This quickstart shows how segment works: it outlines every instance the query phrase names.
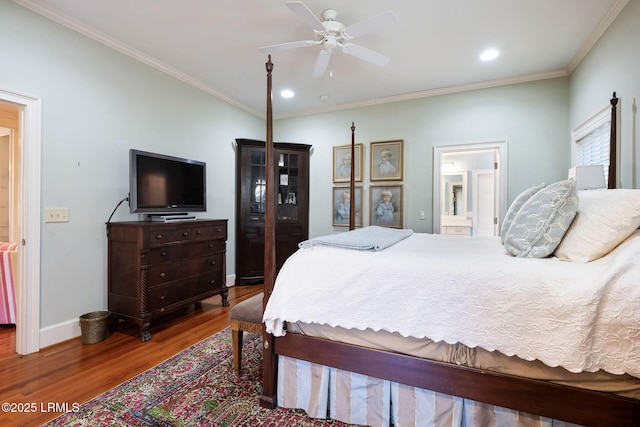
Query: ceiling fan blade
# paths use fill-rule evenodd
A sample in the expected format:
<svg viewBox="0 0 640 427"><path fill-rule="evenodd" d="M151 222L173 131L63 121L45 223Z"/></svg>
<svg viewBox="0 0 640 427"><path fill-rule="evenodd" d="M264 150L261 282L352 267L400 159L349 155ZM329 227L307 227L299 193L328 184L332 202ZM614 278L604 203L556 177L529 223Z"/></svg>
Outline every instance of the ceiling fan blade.
<svg viewBox="0 0 640 427"><path fill-rule="evenodd" d="M325 73L329 63L331 56L332 50L321 50L317 58L312 77L315 78L323 77Z"/></svg>
<svg viewBox="0 0 640 427"><path fill-rule="evenodd" d="M321 41L313 41L310 40L306 41L301 41L291 42L262 47L258 49L261 53L270 53L275 51L292 49L304 47L309 47L321 43Z"/></svg>
<svg viewBox="0 0 640 427"><path fill-rule="evenodd" d="M391 11L386 11L386 12L351 25L346 28L342 31L342 36L348 40L365 34L383 29L385 27L390 26L398 22L396 15Z"/></svg>
<svg viewBox="0 0 640 427"><path fill-rule="evenodd" d="M350 55L373 64L382 67L386 65L390 60L390 58L374 51L352 43L348 43L341 45L341 47L343 52Z"/></svg>
<svg viewBox="0 0 640 427"><path fill-rule="evenodd" d="M285 3L307 26L320 33L325 33L325 28L320 20L307 8L305 4L299 1L293 1Z"/></svg>

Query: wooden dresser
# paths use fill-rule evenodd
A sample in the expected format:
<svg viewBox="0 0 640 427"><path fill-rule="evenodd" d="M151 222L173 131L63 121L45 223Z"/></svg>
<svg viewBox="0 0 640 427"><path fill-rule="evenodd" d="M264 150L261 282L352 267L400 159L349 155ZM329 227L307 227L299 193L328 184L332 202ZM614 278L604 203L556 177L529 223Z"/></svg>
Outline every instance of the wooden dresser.
<svg viewBox="0 0 640 427"><path fill-rule="evenodd" d="M226 220L202 220L166 223L160 222L117 222L108 224L108 308L113 319L134 321L139 325L142 341L150 340L149 326L152 319L214 295L221 295L223 307L229 305L227 300L228 290L225 283L226 273L226 252L227 224Z"/></svg>

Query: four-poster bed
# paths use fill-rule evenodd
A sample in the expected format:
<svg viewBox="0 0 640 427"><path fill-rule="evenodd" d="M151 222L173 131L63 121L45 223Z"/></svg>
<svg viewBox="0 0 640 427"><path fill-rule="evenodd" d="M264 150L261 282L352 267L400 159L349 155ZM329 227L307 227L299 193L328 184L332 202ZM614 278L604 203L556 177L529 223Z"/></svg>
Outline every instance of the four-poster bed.
<svg viewBox="0 0 640 427"><path fill-rule="evenodd" d="M278 382L278 358L283 357L296 359L389 381L402 385L422 389L470 400L583 425L606 426L640 425L640 400L607 392L590 390L573 386L433 360L392 351L291 332L277 337L265 331L263 343L263 364L264 368L262 406L273 409L278 403L276 397ZM265 262L264 305L265 309L274 291L275 275L275 264L273 214L275 207L273 175L274 169L272 123L271 84L273 66L270 56L266 66L267 72L267 192L266 199L274 202L267 205L265 215ZM615 188L617 172L615 168L615 122L617 98L613 94L612 105L612 158L609 183L610 188ZM354 206L352 202L349 229L354 230ZM352 124L352 151L354 144L355 125ZM350 194L354 194L353 167ZM307 283L299 283L303 289Z"/></svg>

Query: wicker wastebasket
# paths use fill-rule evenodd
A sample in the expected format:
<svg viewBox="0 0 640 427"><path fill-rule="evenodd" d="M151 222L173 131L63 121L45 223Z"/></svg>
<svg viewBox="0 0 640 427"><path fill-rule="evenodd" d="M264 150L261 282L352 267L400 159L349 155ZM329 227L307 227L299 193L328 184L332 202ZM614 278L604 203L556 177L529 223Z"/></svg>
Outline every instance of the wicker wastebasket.
<svg viewBox="0 0 640 427"><path fill-rule="evenodd" d="M107 311L99 311L95 312L91 312L80 316L81 340L83 344L92 344L100 342L106 339L108 326L107 320L110 313Z"/></svg>

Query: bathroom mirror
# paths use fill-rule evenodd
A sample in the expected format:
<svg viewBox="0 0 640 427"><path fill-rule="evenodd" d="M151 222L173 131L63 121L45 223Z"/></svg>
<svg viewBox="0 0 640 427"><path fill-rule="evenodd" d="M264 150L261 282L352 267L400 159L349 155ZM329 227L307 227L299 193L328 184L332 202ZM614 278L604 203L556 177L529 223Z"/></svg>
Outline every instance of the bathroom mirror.
<svg viewBox="0 0 640 427"><path fill-rule="evenodd" d="M466 197L466 171L458 171L456 172L443 172L441 175L441 206L442 210L441 213L443 217L448 217L452 216L457 217L466 217L466 209L465 205Z"/></svg>

